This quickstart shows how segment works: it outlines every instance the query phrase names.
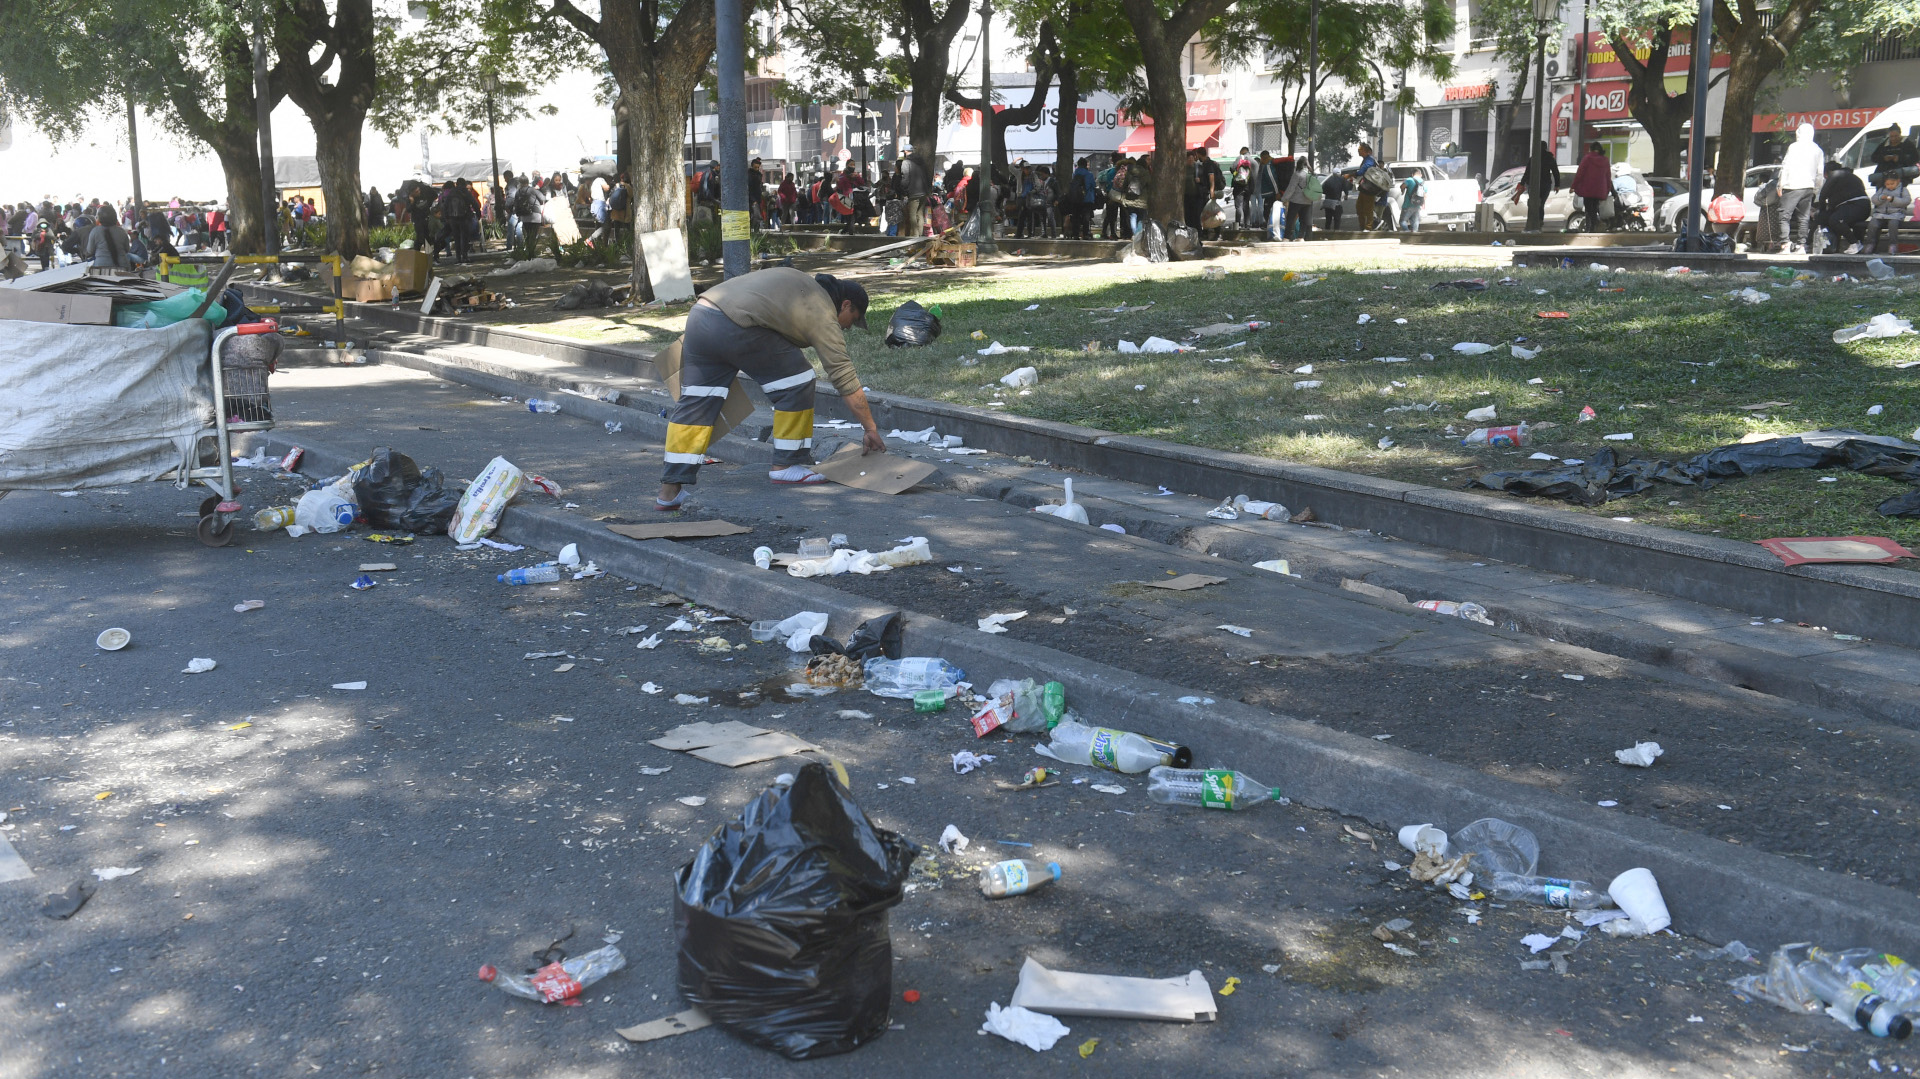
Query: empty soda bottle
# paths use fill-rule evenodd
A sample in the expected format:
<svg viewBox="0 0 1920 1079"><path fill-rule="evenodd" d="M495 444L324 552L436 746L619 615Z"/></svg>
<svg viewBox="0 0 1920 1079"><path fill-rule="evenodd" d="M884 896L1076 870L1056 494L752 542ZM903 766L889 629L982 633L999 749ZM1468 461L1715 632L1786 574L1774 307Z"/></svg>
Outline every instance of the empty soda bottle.
<svg viewBox="0 0 1920 1079"><path fill-rule="evenodd" d="M549 583L554 583L560 581L560 571L558 566L552 563L544 563L533 567L517 568L496 576L498 582L510 585L523 585Z"/></svg>
<svg viewBox="0 0 1920 1079"><path fill-rule="evenodd" d="M1615 903L1607 892L1585 881L1495 872L1485 884L1488 895L1501 900L1570 909L1597 909L1614 907Z"/></svg>
<svg viewBox="0 0 1920 1079"><path fill-rule="evenodd" d="M558 413L561 409L558 402L534 398L529 398L526 402L526 406L529 412L547 414Z"/></svg>
<svg viewBox="0 0 1920 1079"><path fill-rule="evenodd" d="M1185 747L1156 741L1134 733L1104 728L1089 727L1070 720L1063 720L1051 729L1051 743L1036 747L1036 751L1066 763L1090 765L1124 773L1139 773L1158 766L1182 763L1181 758L1192 759Z"/></svg>
<svg viewBox="0 0 1920 1079"><path fill-rule="evenodd" d="M980 879L980 890L989 898L1004 898L1024 894L1055 883L1061 878L1061 869L1058 863L1024 859L1013 859L993 864L982 869Z"/></svg>
<svg viewBox="0 0 1920 1079"><path fill-rule="evenodd" d="M263 531L275 530L295 523L295 507L291 506L263 508L254 515L253 521L256 528Z"/></svg>
<svg viewBox="0 0 1920 1079"><path fill-rule="evenodd" d="M936 689L949 698L955 692L957 683L966 677L963 670L938 657L907 657L895 660L876 657L865 661L863 668L866 690L879 696L911 700L918 692Z"/></svg>
<svg viewBox="0 0 1920 1079"><path fill-rule="evenodd" d="M1829 1011L1850 1016L1855 1025L1879 1037L1889 1037L1899 1040L1907 1038L1912 1032L1912 1022L1866 982L1854 979L1817 959L1810 959L1799 964L1796 970L1803 984L1823 1002L1831 1006Z"/></svg>
<svg viewBox="0 0 1920 1079"><path fill-rule="evenodd" d="M1149 771L1148 798L1163 804L1178 804L1233 811L1248 809L1261 803L1287 803L1277 788L1269 788L1236 771L1221 769L1182 769L1159 765Z"/></svg>
<svg viewBox="0 0 1920 1079"><path fill-rule="evenodd" d="M478 972L478 977L513 995L545 1003L565 1001L577 996L586 988L626 965L626 959L616 946L608 945L577 957L550 963L527 975L504 974L492 965L483 965Z"/></svg>

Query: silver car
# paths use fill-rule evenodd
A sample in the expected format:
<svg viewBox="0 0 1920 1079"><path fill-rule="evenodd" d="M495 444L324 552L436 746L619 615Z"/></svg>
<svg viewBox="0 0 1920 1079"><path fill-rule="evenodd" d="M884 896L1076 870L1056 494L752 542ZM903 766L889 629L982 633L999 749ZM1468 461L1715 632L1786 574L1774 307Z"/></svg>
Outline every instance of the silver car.
<svg viewBox="0 0 1920 1079"><path fill-rule="evenodd" d="M1493 208L1492 231L1518 231L1526 226L1528 199L1519 191L1527 170L1516 166L1497 175L1485 191L1484 204ZM1570 192L1573 170L1563 168L1561 177L1562 185L1549 193L1545 204L1542 228L1546 231L1581 231L1585 224L1584 207L1581 200ZM1654 206L1654 189L1637 171L1633 175L1643 206ZM1601 207L1602 223L1611 228L1614 220L1613 201L1610 196Z"/></svg>

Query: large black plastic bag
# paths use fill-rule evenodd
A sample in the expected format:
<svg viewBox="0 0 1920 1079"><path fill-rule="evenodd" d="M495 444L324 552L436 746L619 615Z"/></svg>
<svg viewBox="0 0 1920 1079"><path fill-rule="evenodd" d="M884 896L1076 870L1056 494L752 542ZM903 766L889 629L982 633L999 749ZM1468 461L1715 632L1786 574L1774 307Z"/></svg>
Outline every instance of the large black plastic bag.
<svg viewBox="0 0 1920 1079"><path fill-rule="evenodd" d="M902 303L892 316L885 342L890 347L910 347L930 344L940 335L942 328L939 318L915 301L910 300Z"/></svg>
<svg viewBox="0 0 1920 1079"><path fill-rule="evenodd" d="M1129 253L1153 263L1163 263L1170 260L1167 235L1160 225L1149 218L1142 221L1129 248Z"/></svg>
<svg viewBox="0 0 1920 1079"><path fill-rule="evenodd" d="M426 534L444 533L459 503L459 494L444 490L444 478L437 468L420 469L410 457L381 446L374 450L368 466L355 480L354 489L357 501L368 522L374 527Z"/></svg>
<svg viewBox="0 0 1920 1079"><path fill-rule="evenodd" d="M896 834L875 827L823 764L802 766L790 790L770 786L734 820L716 830L676 878L675 922L681 990L687 1001L737 1037L796 1060L848 1052L880 1036L889 1026L892 960L887 911L902 899L904 880L919 848Z"/></svg>
<svg viewBox="0 0 1920 1079"><path fill-rule="evenodd" d="M1202 240L1199 231L1183 223L1169 225L1166 230L1167 244L1170 257L1174 260L1182 260L1196 257L1201 250Z"/></svg>

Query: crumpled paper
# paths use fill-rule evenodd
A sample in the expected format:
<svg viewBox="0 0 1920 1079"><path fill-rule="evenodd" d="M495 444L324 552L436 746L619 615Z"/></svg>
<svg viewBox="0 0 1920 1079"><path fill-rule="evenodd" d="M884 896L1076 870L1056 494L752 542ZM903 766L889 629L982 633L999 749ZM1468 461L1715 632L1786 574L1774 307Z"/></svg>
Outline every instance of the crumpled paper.
<svg viewBox="0 0 1920 1079"><path fill-rule="evenodd" d="M1657 741L1638 742L1632 747L1615 751L1614 755L1621 764L1639 767L1650 767L1664 751Z"/></svg>
<svg viewBox="0 0 1920 1079"><path fill-rule="evenodd" d="M952 763L955 773L964 775L979 767L996 759L992 754L977 754L970 751L961 751L952 754Z"/></svg>
<svg viewBox="0 0 1920 1079"><path fill-rule="evenodd" d="M1018 1006L1003 1007L991 1002L981 1031L995 1034L1039 1052L1050 1050L1058 1041L1071 1033L1070 1029L1053 1017Z"/></svg>
<svg viewBox="0 0 1920 1079"><path fill-rule="evenodd" d="M938 840L938 846L943 852L951 854L964 852L970 844L970 839L963 834L955 825L949 824L945 828Z"/></svg>

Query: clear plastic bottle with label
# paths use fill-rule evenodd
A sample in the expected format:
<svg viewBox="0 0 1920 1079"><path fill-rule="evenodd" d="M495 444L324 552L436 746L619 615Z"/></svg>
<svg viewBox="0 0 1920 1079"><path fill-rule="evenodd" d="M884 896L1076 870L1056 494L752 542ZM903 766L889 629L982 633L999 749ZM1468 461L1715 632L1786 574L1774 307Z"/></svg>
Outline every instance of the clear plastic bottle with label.
<svg viewBox="0 0 1920 1079"><path fill-rule="evenodd" d="M281 528L295 523L295 506L281 506L262 508L253 517L253 522L257 530L269 531Z"/></svg>
<svg viewBox="0 0 1920 1079"><path fill-rule="evenodd" d="M1585 881L1495 872L1486 883L1486 890L1490 896L1507 902L1522 902L1545 906L1572 909L1598 909L1615 907L1615 903L1606 890Z"/></svg>
<svg viewBox="0 0 1920 1079"><path fill-rule="evenodd" d="M868 659L863 666L866 690L879 696L911 700L917 693L928 690L941 690L950 698L956 690L957 683L966 677L963 670L938 657L905 657L897 660L881 658Z"/></svg>
<svg viewBox="0 0 1920 1079"><path fill-rule="evenodd" d="M557 565L550 563L544 563L533 567L517 568L496 576L498 582L510 585L523 585L553 583L560 581L560 571Z"/></svg>
<svg viewBox="0 0 1920 1079"><path fill-rule="evenodd" d="M1012 859L984 867L980 876L980 889L985 896L996 899L1021 895L1051 885L1061 878L1061 869L1058 863L1026 859Z"/></svg>
<svg viewBox="0 0 1920 1079"><path fill-rule="evenodd" d="M1063 720L1050 730L1051 743L1035 747L1036 751L1065 763L1089 765L1123 773L1139 773L1158 766L1182 763L1181 756L1190 760L1190 752L1183 747L1153 740L1131 732L1086 726L1071 720Z"/></svg>
<svg viewBox="0 0 1920 1079"><path fill-rule="evenodd" d="M518 975L501 972L491 964L479 968L478 977L513 995L545 1003L553 1003L573 998L589 986L625 967L626 959L616 946L609 945L581 955L549 964L530 974Z"/></svg>
<svg viewBox="0 0 1920 1079"><path fill-rule="evenodd" d="M1234 811L1246 810L1262 804L1289 802L1277 788L1270 788L1237 771L1222 769L1183 769L1160 766L1149 771L1148 797L1155 802Z"/></svg>
<svg viewBox="0 0 1920 1079"><path fill-rule="evenodd" d="M1830 1005L1829 1012L1851 1017L1853 1024L1879 1037L1890 1037L1898 1040L1907 1038L1912 1032L1912 1022L1866 982L1852 978L1818 959L1810 959L1799 964L1796 970L1803 984L1823 1002Z"/></svg>

